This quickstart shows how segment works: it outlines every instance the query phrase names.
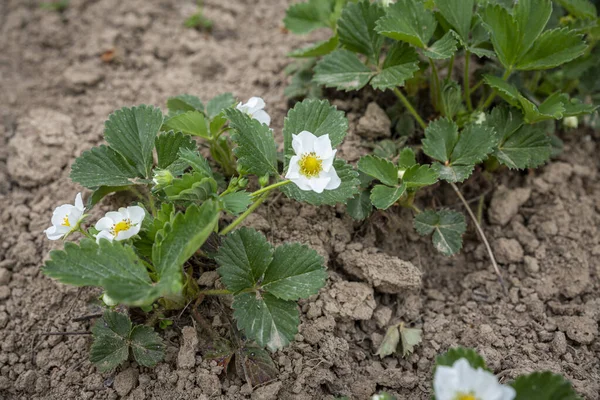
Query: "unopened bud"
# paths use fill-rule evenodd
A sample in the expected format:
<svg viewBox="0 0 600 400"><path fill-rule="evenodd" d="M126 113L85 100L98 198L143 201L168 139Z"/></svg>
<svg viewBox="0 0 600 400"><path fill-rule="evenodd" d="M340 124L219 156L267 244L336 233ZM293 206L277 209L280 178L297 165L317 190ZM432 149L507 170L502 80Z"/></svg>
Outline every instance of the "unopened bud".
<svg viewBox="0 0 600 400"><path fill-rule="evenodd" d="M563 125L568 128L573 128L573 129L578 127L578 118L575 116L571 116L563 119Z"/></svg>
<svg viewBox="0 0 600 400"><path fill-rule="evenodd" d="M268 185L269 181L269 176L268 174L259 178L259 183L261 187L264 187Z"/></svg>
<svg viewBox="0 0 600 400"><path fill-rule="evenodd" d="M119 303L110 298L105 292L102 297L102 300L107 306L112 307L117 305Z"/></svg>
<svg viewBox="0 0 600 400"><path fill-rule="evenodd" d="M172 174L169 170L164 169L162 170L155 170L154 173L153 181L156 186L165 186L170 185L173 181L174 178Z"/></svg>
<svg viewBox="0 0 600 400"><path fill-rule="evenodd" d="M237 184L239 188L245 188L248 184L248 179L246 178L240 178Z"/></svg>

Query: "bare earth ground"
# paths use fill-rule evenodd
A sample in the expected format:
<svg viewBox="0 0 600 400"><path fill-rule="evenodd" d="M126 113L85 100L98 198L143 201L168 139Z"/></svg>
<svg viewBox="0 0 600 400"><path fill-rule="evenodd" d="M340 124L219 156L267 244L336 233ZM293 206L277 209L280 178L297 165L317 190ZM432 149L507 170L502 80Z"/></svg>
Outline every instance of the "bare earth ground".
<svg viewBox="0 0 600 400"><path fill-rule="evenodd" d="M600 341L597 334L600 317L600 198L598 133L584 130L567 134L565 152L544 169L528 174L502 171L494 178L504 188L488 194L483 222L503 269L509 295L504 296L477 235L470 228L462 255L449 258L436 254L429 241L414 234L410 213L403 209L375 215L361 225L344 216L343 208L315 208L280 199L261 209L248 223L265 232L274 243L296 239L314 246L328 261L331 280L319 295L300 304L303 314L297 342L272 356L281 373L277 381L254 391L234 374L218 375L219 369L185 347L180 351L182 320L164 335L168 346L167 360L154 369L139 368L134 362L112 373L99 374L88 360L90 336L40 337L41 332L88 330L91 322L72 322L73 318L90 312L87 303L100 293L95 289L80 290L52 282L38 271L49 250L62 244L49 242L43 234L54 206L71 201L79 188L68 180L70 164L78 154L100 141L105 118L116 108L143 103L163 106L169 96L187 92L205 99L229 90L242 100L256 94L265 97L278 135L288 106L284 97L286 53L308 39L286 35L280 28L287 1L266 0L206 1L206 14L216 22L212 36L183 28L182 21L194 11L193 1L147 0L74 0L64 15L39 10L35 0L5 0L0 2L0 269L0 393L1 399L330 399L343 395L363 400L381 388L403 399L429 399L432 363L435 355L454 345L475 346L504 381L533 370L547 369L567 375L584 399L600 399ZM424 343L407 359L388 357L381 360L373 354L388 325L401 320L423 328ZM340 153L350 160L365 152L356 128L366 108L366 101L335 102L349 114L351 133ZM443 187L418 201L424 206L459 208L452 192ZM467 196L475 198L489 188L477 178L462 188ZM119 63L103 64L99 55L116 47ZM185 368L176 361L191 358L193 367ZM212 324L218 328L224 321L213 317Z"/></svg>

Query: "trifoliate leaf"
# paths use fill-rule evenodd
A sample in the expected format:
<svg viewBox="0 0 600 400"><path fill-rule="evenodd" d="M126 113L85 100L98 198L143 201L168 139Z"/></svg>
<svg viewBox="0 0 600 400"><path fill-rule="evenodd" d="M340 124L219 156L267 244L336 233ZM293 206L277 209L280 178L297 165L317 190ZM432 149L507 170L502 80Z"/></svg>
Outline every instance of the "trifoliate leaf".
<svg viewBox="0 0 600 400"><path fill-rule="evenodd" d="M363 0L357 3L350 3L344 7L338 22L338 33L340 41L343 47L353 52L364 54L372 61L377 63L379 59L379 53L383 44L384 38L375 31L376 21L385 14L383 7L377 2L373 3L368 0Z"/></svg>
<svg viewBox="0 0 600 400"><path fill-rule="evenodd" d="M383 183L389 186L395 186L398 182L398 168L391 162L385 159L378 157L369 155L361 158L358 163L358 169L362 172L373 177Z"/></svg>
<svg viewBox="0 0 600 400"><path fill-rule="evenodd" d="M222 204L223 210L233 215L237 215L247 210L252 201L251 197L249 193L244 191L239 191L237 192L229 193L224 196L220 198Z"/></svg>
<svg viewBox="0 0 600 400"><path fill-rule="evenodd" d="M588 0L557 0L558 3L564 8L573 16L577 18L592 19L597 19L597 12L596 8L593 3Z"/></svg>
<svg viewBox="0 0 600 400"><path fill-rule="evenodd" d="M200 208L194 205L187 208L185 213L178 212L172 222L166 223L163 229L157 233L152 253L152 259L157 275L173 291L181 290L182 282L182 266L205 242L217 224L219 216L215 202L208 199Z"/></svg>
<svg viewBox="0 0 600 400"><path fill-rule="evenodd" d="M206 177L213 177L213 172L208 161L199 152L191 150L183 147L180 151L179 156L180 160L185 162L196 172L201 174Z"/></svg>
<svg viewBox="0 0 600 400"><path fill-rule="evenodd" d="M109 147L102 145L84 152L81 156L77 158L72 166L70 177L74 182L78 183L87 188L96 188L102 186L128 186L136 184L141 174L121 155Z"/></svg>
<svg viewBox="0 0 600 400"><path fill-rule="evenodd" d="M356 54L347 50L339 49L327 55L316 64L313 81L319 84L327 87L331 87L346 91L358 90L365 86L375 73L361 61Z"/></svg>
<svg viewBox="0 0 600 400"><path fill-rule="evenodd" d="M207 104L206 111L209 118L213 119L219 115L222 111L234 105L236 101L234 97L231 93L224 93L219 95L218 95L211 99Z"/></svg>
<svg viewBox="0 0 600 400"><path fill-rule="evenodd" d="M243 373L246 380L253 388L275 380L279 373L269 353L265 350L257 346L251 346L245 345L236 350L236 370Z"/></svg>
<svg viewBox="0 0 600 400"><path fill-rule="evenodd" d="M163 130L171 130L189 135L202 137L208 139L210 135L206 119L203 113L199 111L187 111L187 112L176 115L164 121Z"/></svg>
<svg viewBox="0 0 600 400"><path fill-rule="evenodd" d="M488 371L485 361L475 350L468 348L456 347L458 348L451 348L445 353L436 357L435 367L442 366L447 366L451 367L457 361L462 358L465 358L469 363L472 368L476 369L481 368Z"/></svg>
<svg viewBox="0 0 600 400"><path fill-rule="evenodd" d="M234 310L234 317L237 321L238 328L243 331L248 338L256 341L258 345L266 347L273 352L284 347L290 343L293 339L298 330L299 316L296 303L292 301L287 301L279 299L268 293L261 294L253 293L244 293L235 296L232 307Z"/></svg>
<svg viewBox="0 0 600 400"><path fill-rule="evenodd" d="M236 230L227 236L222 243L215 258L220 267L218 270L227 289L235 292L254 287L263 276L273 259L273 248L267 241L264 235L252 229L243 227Z"/></svg>
<svg viewBox="0 0 600 400"><path fill-rule="evenodd" d="M329 27L330 17L332 12L330 2L322 0L309 0L305 2L294 4L287 9L284 20L285 28L296 34L305 34L319 28Z"/></svg>
<svg viewBox="0 0 600 400"><path fill-rule="evenodd" d="M169 132L161 134L156 137L155 144L156 150L157 152L158 168L164 169L172 165L179 157L179 153L181 149L187 149L192 150L197 147L196 143L188 136L180 132L175 133L171 131ZM184 167L179 169L185 169Z"/></svg>
<svg viewBox="0 0 600 400"><path fill-rule="evenodd" d="M123 108L111 114L105 124L104 137L110 146L136 166L137 170L146 178L150 177L150 172L153 162L153 151L155 143L155 139L163 122L163 116L160 109L151 106L141 105L141 106L129 108Z"/></svg>
<svg viewBox="0 0 600 400"><path fill-rule="evenodd" d="M133 356L137 363L146 367L153 367L164 358L165 351L165 347L159 335L150 326L138 325L133 328L129 337L129 341L132 351Z"/></svg>
<svg viewBox="0 0 600 400"><path fill-rule="evenodd" d="M547 24L552 12L552 4L551 0L521 0L514 5L513 15L519 29L520 38L517 59L520 60L525 56L527 57L531 52L535 42L537 41L536 46L539 42L538 38Z"/></svg>
<svg viewBox="0 0 600 400"><path fill-rule="evenodd" d="M102 372L113 370L128 359L129 355L129 349L128 338L132 328L131 320L125 315L121 313L106 310L102 318L97 319L92 329L92 332L94 340L90 350L90 361Z"/></svg>
<svg viewBox="0 0 600 400"><path fill-rule="evenodd" d="M351 199L347 203L347 211L352 218L359 221L363 220L369 217L373 211L373 207L370 198L370 192L366 190L362 190Z"/></svg>
<svg viewBox="0 0 600 400"><path fill-rule="evenodd" d="M339 39L338 35L333 35L330 39L323 41L318 42L309 46L299 49L293 51L287 54L290 57L300 58L309 57L320 57L329 54L337 48L339 43Z"/></svg>
<svg viewBox="0 0 600 400"><path fill-rule="evenodd" d="M169 112L169 117L190 111L197 111L204 112L205 108L203 103L198 97L191 95L187 94L183 94L178 96L172 97L167 100L167 105Z"/></svg>
<svg viewBox="0 0 600 400"><path fill-rule="evenodd" d="M398 328L400 335L402 350L402 355L405 359L409 355L413 353L415 346L421 343L422 339L421 335L423 330L416 328L406 328L402 322Z"/></svg>
<svg viewBox="0 0 600 400"><path fill-rule="evenodd" d="M42 270L44 274L63 283L78 286L97 286L104 287L108 295L118 303L129 305L137 305L148 304L160 296L163 292L163 288L154 285L149 276L147 269L131 247L123 245L117 241L111 242L102 239L99 245L90 239L83 239L79 245L72 242L66 242L64 250L56 250L52 251Z"/></svg>
<svg viewBox="0 0 600 400"><path fill-rule="evenodd" d="M287 196L301 202L305 202L314 205L334 205L340 203L344 203L358 193L358 187L360 183L358 179L358 173L349 165L344 160L336 159L333 165L341 181L340 185L337 189L324 191L320 194L312 191L304 191L294 184L289 184L281 187L281 191Z"/></svg>
<svg viewBox="0 0 600 400"><path fill-rule="evenodd" d="M469 40L469 36L473 14L475 0L436 0L436 5L442 15L458 34L466 44Z"/></svg>
<svg viewBox="0 0 600 400"><path fill-rule="evenodd" d="M514 400L582 400L574 390L570 382L560 375L547 371L545 372L536 372L526 375L519 376L515 381L510 384L515 390L517 394Z"/></svg>
<svg viewBox="0 0 600 400"><path fill-rule="evenodd" d="M500 5L496 4L489 4L481 12L481 16L485 27L489 32L497 56L499 60L506 69L512 68L518 59L520 47L521 38L518 24L508 10Z"/></svg>
<svg viewBox="0 0 600 400"><path fill-rule="evenodd" d="M451 57L456 53L457 49L457 41L454 36L453 32L449 31L440 39L434 43L430 46L426 47L423 52L424 55L432 59L442 60L447 59Z"/></svg>
<svg viewBox="0 0 600 400"><path fill-rule="evenodd" d="M583 40L583 36L574 31L570 30L566 28L549 30L543 33L534 44L533 47L522 56L515 67L520 70L541 70L553 68L573 60L579 57L585 53L587 46Z"/></svg>
<svg viewBox="0 0 600 400"><path fill-rule="evenodd" d="M416 230L420 235L425 236L433 233L433 243L435 248L442 253L449 256L458 252L462 246L462 235L466 230L466 223L463 214L457 212L446 210L435 211L431 210L427 210L415 216L414 225Z"/></svg>
<svg viewBox="0 0 600 400"><path fill-rule="evenodd" d="M323 264L323 258L314 250L304 245L297 243L284 244L276 248L271 262L264 275L262 282L262 287L266 292L271 294L280 299L287 300L297 300L301 298L306 298L318 292L325 284L327 273Z"/></svg>
<svg viewBox="0 0 600 400"><path fill-rule="evenodd" d="M371 194L371 202L376 208L384 210L390 207L399 200L402 195L406 192L406 186L403 184L398 187L390 187L383 185L377 185L372 189Z"/></svg>
<svg viewBox="0 0 600 400"><path fill-rule="evenodd" d="M450 161L454 147L458 140L458 126L452 121L446 118L442 118L435 121L431 122L425 131L425 138L423 141L423 151L429 156L439 161L444 162Z"/></svg>
<svg viewBox="0 0 600 400"><path fill-rule="evenodd" d="M486 126L475 124L470 124L463 129L455 146L452 152L451 161L451 165L473 165L483 161L492 151L495 144L495 134L494 130Z"/></svg>
<svg viewBox="0 0 600 400"><path fill-rule="evenodd" d="M382 358L393 354L397 351L400 340L400 334L398 325L394 325L388 329L376 353L375 354Z"/></svg>
<svg viewBox="0 0 600 400"><path fill-rule="evenodd" d="M393 39L406 42L421 48L426 48L428 43L436 29L437 25L434 15L431 11L427 9L422 1L418 0L398 0L396 3L389 6L386 11L386 15L377 21L377 25L376 29L380 34Z"/></svg>
<svg viewBox="0 0 600 400"><path fill-rule="evenodd" d="M272 131L265 125L236 109L227 109L225 112L230 121L230 125L236 132L231 136L233 141L237 144L234 153L238 159L238 164L250 173L260 176L269 175L278 176L276 146Z"/></svg>
<svg viewBox="0 0 600 400"><path fill-rule="evenodd" d="M381 71L372 78L370 83L373 88L381 90L389 89L400 86L404 86L405 81L412 78L415 72L419 70L418 59L418 55L414 49L408 44L401 42L396 42L390 49L384 61Z"/></svg>
<svg viewBox="0 0 600 400"><path fill-rule="evenodd" d="M435 184L438 180L438 173L427 165L414 165L414 166L407 168L402 177L402 182L406 187L408 189L415 188L419 188Z"/></svg>
<svg viewBox="0 0 600 400"><path fill-rule="evenodd" d="M411 148L407 147L400 152L398 163L398 168L404 170L408 169L416 164L416 157L414 152Z"/></svg>

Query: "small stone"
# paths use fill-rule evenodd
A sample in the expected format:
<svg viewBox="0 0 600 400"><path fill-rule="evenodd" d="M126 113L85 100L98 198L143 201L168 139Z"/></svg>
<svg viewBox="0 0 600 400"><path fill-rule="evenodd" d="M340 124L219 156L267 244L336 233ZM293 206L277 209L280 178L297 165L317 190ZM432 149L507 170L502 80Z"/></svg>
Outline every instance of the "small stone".
<svg viewBox="0 0 600 400"><path fill-rule="evenodd" d="M137 384L139 374L137 370L132 368L128 368L127 370L121 372L115 377L114 381L113 386L119 396L125 396L131 392L131 391Z"/></svg>
<svg viewBox="0 0 600 400"><path fill-rule="evenodd" d="M252 394L251 397L252 400L276 400L279 392L283 384L281 381L279 381L266 386L257 388Z"/></svg>
<svg viewBox="0 0 600 400"><path fill-rule="evenodd" d="M554 338L550 344L550 349L555 353L559 355L563 355L567 350L567 344L566 337L564 333L560 331L559 331L555 333Z"/></svg>
<svg viewBox="0 0 600 400"><path fill-rule="evenodd" d="M6 299L10 296L11 292L9 287L7 286L0 286L0 300L2 300Z"/></svg>
<svg viewBox="0 0 600 400"><path fill-rule="evenodd" d="M201 274L197 282L199 286L213 287L215 283L218 279L219 275L217 271L208 271Z"/></svg>
<svg viewBox="0 0 600 400"><path fill-rule="evenodd" d="M524 256L524 251L520 243L515 239L500 238L494 242L494 253L499 263L503 264L518 263L522 261Z"/></svg>
<svg viewBox="0 0 600 400"><path fill-rule="evenodd" d="M539 263L535 257L528 256L524 256L524 260L525 268L529 274L534 274L540 271Z"/></svg>
<svg viewBox="0 0 600 400"><path fill-rule="evenodd" d="M10 282L12 274L9 270L4 268L0 268L0 285L6 285Z"/></svg>
<svg viewBox="0 0 600 400"><path fill-rule="evenodd" d="M524 203L528 201L531 195L531 188L519 188L512 190L510 190L505 187L501 186L494 194L490 204L488 215L492 223L504 226L518 213L519 209Z"/></svg>
<svg viewBox="0 0 600 400"><path fill-rule="evenodd" d="M382 108L376 102L372 102L368 104L365 114L359 119L356 131L359 136L369 139L387 138L391 137L391 120Z"/></svg>
<svg viewBox="0 0 600 400"><path fill-rule="evenodd" d="M182 344L180 347L177 359L177 367L180 369L187 369L191 368L195 366L196 359L196 355L198 343L198 338L196 328L187 326L182 329Z"/></svg>

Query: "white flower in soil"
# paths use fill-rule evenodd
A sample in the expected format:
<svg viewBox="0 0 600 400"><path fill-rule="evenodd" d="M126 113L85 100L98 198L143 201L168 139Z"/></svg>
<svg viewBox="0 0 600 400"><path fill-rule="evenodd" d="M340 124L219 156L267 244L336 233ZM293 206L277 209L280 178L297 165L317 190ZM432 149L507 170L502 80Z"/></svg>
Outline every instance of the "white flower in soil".
<svg viewBox="0 0 600 400"><path fill-rule="evenodd" d="M497 378L491 373L481 368L474 369L465 358L461 358L454 363L452 367L444 366L438 366L435 373L434 380L434 392L436 400L513 400L516 395L514 388L499 383Z"/></svg>
<svg viewBox="0 0 600 400"><path fill-rule="evenodd" d="M271 121L269 114L265 110L264 112L265 103L263 99L259 97L253 97L248 100L248 102L244 104L240 103L235 107L240 111L248 115L252 118L257 120L262 124L269 126Z"/></svg>
<svg viewBox="0 0 600 400"><path fill-rule="evenodd" d="M302 190L306 191L311 190L321 194L324 190L330 190L337 189L341 183L333 164L337 150L332 150L331 141L328 134L318 137L307 131L302 131L297 135L293 135L292 146L296 154L291 158L288 171L285 177L293 182Z"/></svg>
<svg viewBox="0 0 600 400"><path fill-rule="evenodd" d="M51 221L52 226L44 231L50 240L57 240L65 237L69 234L78 229L82 219L83 219L85 209L83 203L81 193L76 194L75 205L67 204L61 205L54 210Z"/></svg>
<svg viewBox="0 0 600 400"><path fill-rule="evenodd" d="M96 236L97 242L104 238L110 241L115 239L119 241L128 239L134 236L140 231L143 220L145 216L145 212L143 208L138 206L132 206L125 208L121 208L116 212L112 211L105 214L105 217L102 218L96 223L95 228L100 231Z"/></svg>

